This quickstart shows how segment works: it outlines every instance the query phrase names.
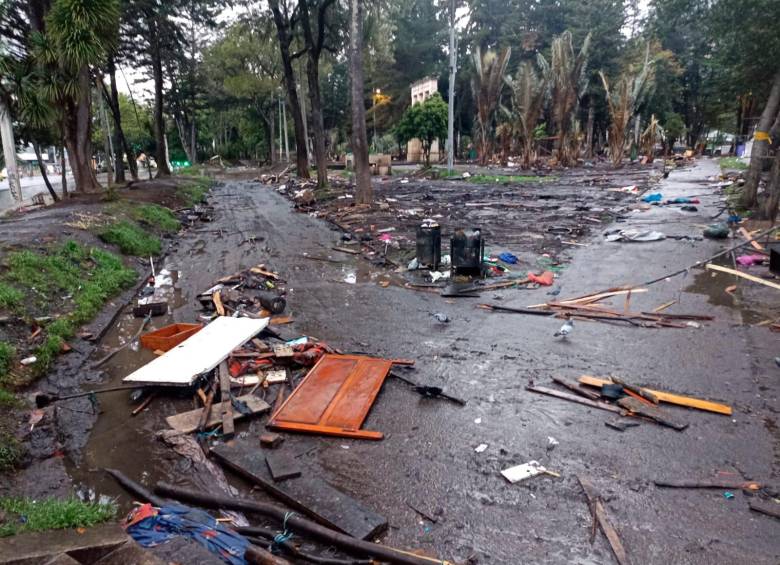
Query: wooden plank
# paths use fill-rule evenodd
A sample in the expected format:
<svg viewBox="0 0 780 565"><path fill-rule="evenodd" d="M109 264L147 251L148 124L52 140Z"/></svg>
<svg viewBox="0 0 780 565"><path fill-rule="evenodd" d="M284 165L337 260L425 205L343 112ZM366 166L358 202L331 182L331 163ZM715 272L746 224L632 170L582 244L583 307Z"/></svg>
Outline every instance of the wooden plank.
<svg viewBox="0 0 780 565"><path fill-rule="evenodd" d="M670 488L705 488L728 489L738 489L750 491L757 491L761 489L762 485L756 482L739 479L722 479L690 480L657 480L653 481L656 486Z"/></svg>
<svg viewBox="0 0 780 565"><path fill-rule="evenodd" d="M225 316L225 310L223 304L221 300L221 291L217 290L212 294L212 298L216 311L219 316Z"/></svg>
<svg viewBox="0 0 780 565"><path fill-rule="evenodd" d="M710 401L684 396L662 391L644 388L645 390L653 394L659 401L716 413L727 415L732 415L732 409L730 406ZM579 378L579 382L582 384L599 388L605 384L609 384L613 381L588 375L584 375Z"/></svg>
<svg viewBox="0 0 780 565"><path fill-rule="evenodd" d="M625 549L617 532L609 521L603 504L591 481L585 477L577 476L578 479L585 493L592 511L595 516L600 528L607 538L617 561L620 565L628 565L629 561Z"/></svg>
<svg viewBox="0 0 780 565"><path fill-rule="evenodd" d="M336 489L319 477L320 473L308 472L302 476L279 483L273 481L265 460L267 453L257 448L254 442L237 440L227 444L221 444L210 450L223 464L249 480L261 486L271 495L277 498L297 511L301 512L325 526L332 528L359 539L372 539L387 528L387 520L344 493Z"/></svg>
<svg viewBox="0 0 780 565"><path fill-rule="evenodd" d="M574 384L560 377L553 376L552 379L554 382L566 388L579 395L589 399L593 401L600 401L600 395L593 393Z"/></svg>
<svg viewBox="0 0 780 565"><path fill-rule="evenodd" d="M235 431L233 410L230 390L231 386L231 382L226 361L221 361L218 371L219 377L222 413L221 411L222 429L222 434L225 439L231 439L234 435Z"/></svg>
<svg viewBox="0 0 780 565"><path fill-rule="evenodd" d="M300 467L294 459L284 453L272 452L266 452L266 463L273 480L277 482L293 478L300 477L302 473Z"/></svg>
<svg viewBox="0 0 780 565"><path fill-rule="evenodd" d="M183 433L189 433L197 430L200 418L204 409L200 408L193 410L173 415L166 418L167 424L172 428ZM270 410L270 406L263 400L253 395L249 394L237 398L236 400L245 403L254 415L266 412ZM216 426L222 423L223 403L217 403L212 406L209 417L204 428L210 428ZM245 416L240 412L235 415L234 420L242 419Z"/></svg>
<svg viewBox="0 0 780 565"><path fill-rule="evenodd" d="M135 371L123 379L126 382L178 386L190 386L198 376L213 369L235 349L263 330L268 325L268 319L235 318L221 316L169 351Z"/></svg>
<svg viewBox="0 0 780 565"><path fill-rule="evenodd" d="M578 396L546 387L534 386L527 386L526 390L543 394L585 405L591 407L613 412L621 414L623 411L618 407L602 402L594 401Z"/></svg>
<svg viewBox="0 0 780 565"><path fill-rule="evenodd" d="M766 252L765 251L764 247L754 239L752 235L742 226L738 228L738 233L743 236L747 240L749 240L750 245L758 251Z"/></svg>
<svg viewBox="0 0 780 565"><path fill-rule="evenodd" d="M360 429L394 361L361 356L325 354L272 416L268 426L275 429L366 439L382 439L382 433L365 431Z"/></svg>
<svg viewBox="0 0 780 565"><path fill-rule="evenodd" d="M688 427L687 423L674 421L671 417L662 410L653 405L636 398L630 397L624 397L617 401L619 406L637 415L645 417L650 419L661 425L680 431L684 430Z"/></svg>
<svg viewBox="0 0 780 565"><path fill-rule="evenodd" d="M761 284L775 289L780 290L780 284L746 273L733 269L710 263L706 263L706 269L722 272L743 278L747 280Z"/></svg>
<svg viewBox="0 0 780 565"><path fill-rule="evenodd" d="M772 502L768 502L753 498L749 504L751 510L776 518L780 519L780 504Z"/></svg>

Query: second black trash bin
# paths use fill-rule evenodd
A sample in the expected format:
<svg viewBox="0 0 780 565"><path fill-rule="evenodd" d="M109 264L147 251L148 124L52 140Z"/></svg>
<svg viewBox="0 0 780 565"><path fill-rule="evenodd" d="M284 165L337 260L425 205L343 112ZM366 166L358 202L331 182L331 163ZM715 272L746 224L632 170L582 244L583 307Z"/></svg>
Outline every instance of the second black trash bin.
<svg viewBox="0 0 780 565"><path fill-rule="evenodd" d="M484 242L481 236L481 232L479 228L473 228L471 229L460 229L456 230L451 239L451 256L453 273L462 274L478 275L481 274L482 263L484 252Z"/></svg>

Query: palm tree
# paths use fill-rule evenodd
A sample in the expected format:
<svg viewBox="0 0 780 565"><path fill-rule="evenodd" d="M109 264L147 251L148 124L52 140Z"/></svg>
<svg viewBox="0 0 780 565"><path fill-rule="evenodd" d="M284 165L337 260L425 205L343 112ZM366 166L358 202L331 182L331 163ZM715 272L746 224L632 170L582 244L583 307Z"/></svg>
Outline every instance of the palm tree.
<svg viewBox="0 0 780 565"><path fill-rule="evenodd" d="M102 63L113 46L119 22L119 0L54 0L45 17L39 21L40 27L32 30L28 39L28 62L30 71L23 81L20 100L21 116L34 127L42 128L56 124L62 127L77 191L98 192L102 189L92 168L91 117L91 86L90 67Z"/></svg>
<svg viewBox="0 0 780 565"><path fill-rule="evenodd" d="M476 119L477 123L476 140L479 160L482 165L486 164L492 153L493 143L493 126L496 110L499 104L504 82L504 74L512 51L508 46L498 54L489 49L483 56L479 46L474 55L474 61L476 72L472 79L471 84L477 109Z"/></svg>
<svg viewBox="0 0 780 565"><path fill-rule="evenodd" d="M588 87L588 77L586 72L591 35L586 35L579 53L575 55L571 33L567 31L552 40L550 69L551 83L551 111L552 123L557 136L555 147L558 164L569 167L575 161L578 150L578 140L573 134L580 100Z"/></svg>
<svg viewBox="0 0 780 565"><path fill-rule="evenodd" d="M545 58L540 53L537 58L541 73L537 73L532 62L526 61L520 65L515 79L507 78L507 83L511 89L511 95L512 107L511 111L505 110L510 116L513 124L513 132L519 140L521 156L521 166L525 169L529 168L536 158L534 132L549 94L548 84L550 69Z"/></svg>
<svg viewBox="0 0 780 565"><path fill-rule="evenodd" d="M628 125L634 114L644 92L651 70L651 65L649 59L649 46L646 50L644 63L640 72L633 76L627 73L622 74L615 87L611 90L606 77L600 70L599 74L603 83L606 95L611 122L609 128L609 147L610 157L615 167L621 166L628 136Z"/></svg>

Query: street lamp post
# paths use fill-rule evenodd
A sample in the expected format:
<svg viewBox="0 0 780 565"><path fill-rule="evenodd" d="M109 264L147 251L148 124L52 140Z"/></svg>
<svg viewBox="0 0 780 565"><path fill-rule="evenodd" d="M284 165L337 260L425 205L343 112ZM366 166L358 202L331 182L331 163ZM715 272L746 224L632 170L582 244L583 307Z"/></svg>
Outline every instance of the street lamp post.
<svg viewBox="0 0 780 565"><path fill-rule="evenodd" d="M372 113L373 111L373 133L372 144L374 153L376 153L376 137L377 133L376 128L376 112L377 102L381 95L381 89L377 87L374 91Z"/></svg>

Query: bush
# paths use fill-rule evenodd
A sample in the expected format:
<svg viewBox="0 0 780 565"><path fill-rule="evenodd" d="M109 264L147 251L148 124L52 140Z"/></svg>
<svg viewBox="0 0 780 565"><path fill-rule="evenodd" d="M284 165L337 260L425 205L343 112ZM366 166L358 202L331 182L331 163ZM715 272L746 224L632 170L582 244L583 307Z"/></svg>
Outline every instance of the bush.
<svg viewBox="0 0 780 565"><path fill-rule="evenodd" d="M166 233L174 233L178 231L181 224L171 210L165 207L154 204L146 204L134 208L133 213L134 218L149 225L151 227Z"/></svg>

